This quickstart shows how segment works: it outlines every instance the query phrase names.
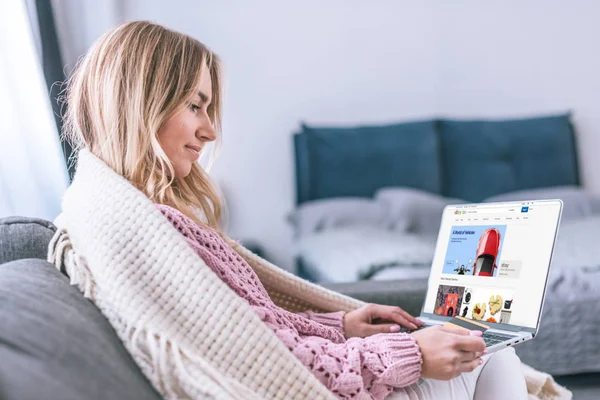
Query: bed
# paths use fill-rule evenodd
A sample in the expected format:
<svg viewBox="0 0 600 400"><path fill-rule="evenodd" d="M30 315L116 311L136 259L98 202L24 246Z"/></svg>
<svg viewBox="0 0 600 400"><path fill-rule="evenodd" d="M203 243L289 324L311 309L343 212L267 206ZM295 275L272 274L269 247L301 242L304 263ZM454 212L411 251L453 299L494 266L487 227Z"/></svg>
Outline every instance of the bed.
<svg viewBox="0 0 600 400"><path fill-rule="evenodd" d="M369 286L369 290L417 287L423 297L443 208L446 204L530 199L561 198L564 202L563 216L555 248L540 331L536 339L515 348L523 361L553 374L565 374L600 371L598 327L600 323L600 246L596 245L600 234L600 197L587 192L582 186L579 175L575 131L568 113L534 118L510 120L428 120L378 126L342 127L316 127L304 125L294 137L296 176L296 207L287 217L293 229L299 276L336 288Z"/></svg>
<svg viewBox="0 0 600 400"><path fill-rule="evenodd" d="M586 217L596 211L595 199L580 186L574 129L568 113L534 118L509 120L427 120L377 126L339 127L316 127L305 125L294 137L296 184L296 207L288 217L293 229L298 274L307 279L319 282L338 282L365 279L393 279L426 276L431 260L443 207L448 204L489 201L518 200L522 198L568 198L563 219L574 219Z"/></svg>

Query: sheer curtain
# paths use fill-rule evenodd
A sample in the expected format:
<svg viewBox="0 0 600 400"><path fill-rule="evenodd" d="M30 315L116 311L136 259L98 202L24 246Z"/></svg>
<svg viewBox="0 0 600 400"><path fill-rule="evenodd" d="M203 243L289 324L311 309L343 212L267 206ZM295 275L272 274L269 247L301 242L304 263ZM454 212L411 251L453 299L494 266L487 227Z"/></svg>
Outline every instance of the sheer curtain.
<svg viewBox="0 0 600 400"><path fill-rule="evenodd" d="M0 218L16 215L45 218L51 220L59 213L61 197L68 185L68 177L66 167L60 146L52 111L25 4L21 1L5 1L0 6L0 189Z"/></svg>

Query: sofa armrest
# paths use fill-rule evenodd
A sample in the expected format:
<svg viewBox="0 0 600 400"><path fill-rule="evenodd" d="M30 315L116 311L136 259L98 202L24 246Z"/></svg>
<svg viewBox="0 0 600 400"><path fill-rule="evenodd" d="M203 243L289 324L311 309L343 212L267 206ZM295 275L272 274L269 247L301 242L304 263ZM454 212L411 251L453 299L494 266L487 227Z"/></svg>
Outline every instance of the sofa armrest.
<svg viewBox="0 0 600 400"><path fill-rule="evenodd" d="M37 218L20 217L16 216L14 217L0 218L0 264L7 263L16 260L33 258L46 260L48 252L48 245L57 228L49 221Z"/></svg>
<svg viewBox="0 0 600 400"><path fill-rule="evenodd" d="M399 306L412 315L419 316L425 298L427 286L427 279L415 279L413 280L388 280L384 281L368 280L346 283L323 283L322 286L345 295L370 303L382 304Z"/></svg>

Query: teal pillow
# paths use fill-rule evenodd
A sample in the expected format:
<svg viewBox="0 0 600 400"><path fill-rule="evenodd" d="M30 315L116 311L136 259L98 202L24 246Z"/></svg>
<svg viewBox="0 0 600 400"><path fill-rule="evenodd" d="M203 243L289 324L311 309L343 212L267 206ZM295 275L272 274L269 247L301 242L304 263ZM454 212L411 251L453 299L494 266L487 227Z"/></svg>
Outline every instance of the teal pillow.
<svg viewBox="0 0 600 400"><path fill-rule="evenodd" d="M336 197L372 197L380 187L409 187L439 194L441 188L438 141L434 120L425 121L376 126L342 127L315 127L303 125L302 133L295 135L297 187L297 198L298 202Z"/></svg>
<svg viewBox="0 0 600 400"><path fill-rule="evenodd" d="M471 121L451 120L443 120L439 122L441 146L443 181L443 195L447 197L461 198L473 202L479 202L489 197L502 193L526 189L579 184L576 154L573 129L568 114L547 117L512 120L475 120Z"/></svg>

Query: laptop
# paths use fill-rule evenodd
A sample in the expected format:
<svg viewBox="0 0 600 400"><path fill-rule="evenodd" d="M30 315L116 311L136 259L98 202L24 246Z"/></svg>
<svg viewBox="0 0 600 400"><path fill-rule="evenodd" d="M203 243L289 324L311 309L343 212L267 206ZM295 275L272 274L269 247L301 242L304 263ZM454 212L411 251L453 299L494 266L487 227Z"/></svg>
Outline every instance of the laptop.
<svg viewBox="0 0 600 400"><path fill-rule="evenodd" d="M562 200L535 200L514 202L449 205L444 209L431 269L425 301L419 318L428 326L443 325L452 320L454 324L467 327L473 323L488 327L483 334L488 353L535 338L538 332L552 256L563 206Z"/></svg>

